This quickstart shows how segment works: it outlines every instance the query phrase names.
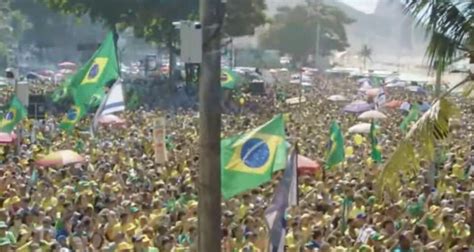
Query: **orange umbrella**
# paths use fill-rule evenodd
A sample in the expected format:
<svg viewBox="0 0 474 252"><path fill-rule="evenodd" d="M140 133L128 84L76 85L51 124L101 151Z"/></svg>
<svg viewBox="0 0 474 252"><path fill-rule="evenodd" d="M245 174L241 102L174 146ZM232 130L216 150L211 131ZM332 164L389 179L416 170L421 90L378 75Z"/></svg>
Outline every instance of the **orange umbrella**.
<svg viewBox="0 0 474 252"><path fill-rule="evenodd" d="M398 100L394 100L390 101L384 104L384 106L388 108L395 109L399 108L403 102L404 101Z"/></svg>
<svg viewBox="0 0 474 252"><path fill-rule="evenodd" d="M313 175L317 172L321 170L321 166L317 162L306 157L301 155L298 155L298 169L299 175Z"/></svg>
<svg viewBox="0 0 474 252"><path fill-rule="evenodd" d="M77 153L71 150L63 150L55 152L54 152L47 155L36 161L36 164L40 166L57 166L81 163L85 162L85 161L84 157L83 157Z"/></svg>

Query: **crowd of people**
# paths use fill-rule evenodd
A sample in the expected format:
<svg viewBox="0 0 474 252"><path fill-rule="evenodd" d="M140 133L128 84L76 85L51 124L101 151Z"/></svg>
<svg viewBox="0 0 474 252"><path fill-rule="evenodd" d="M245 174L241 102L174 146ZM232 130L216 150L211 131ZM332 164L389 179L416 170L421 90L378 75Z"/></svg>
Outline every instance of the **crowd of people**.
<svg viewBox="0 0 474 252"><path fill-rule="evenodd" d="M61 116L48 115L39 125L25 120L22 126L26 133L20 146L0 146L0 251L184 251L197 251L197 207L199 198L196 185L199 162L198 127L198 112L190 110L180 110L173 112L139 109L119 114L126 121L127 127L102 127L94 138L80 130L91 123L85 119L70 136L57 128ZM474 189L474 175L471 170L474 163L474 144L472 140L474 121L472 99L456 96L449 97L461 108L460 126L452 129L448 138L440 143L442 156L435 159L436 177L434 187L429 186L427 175L431 162L420 161L417 175L401 178L403 186L397 196L377 197L375 179L383 168L383 164L375 164L370 157L370 142L367 135L347 133L347 129L358 122L357 115L342 112L343 103L326 100L329 95L340 94L354 100L359 99L356 81L344 78L326 78L305 91L306 102L299 104L287 104L276 93L288 98L301 95L297 84L276 86L269 96L240 95L234 98L240 108L233 113L223 115L222 136L228 136L254 128L280 113L284 114L288 142L299 144L301 154L323 164L328 140L329 124L334 120L339 122L344 133L346 158L345 162L329 170L299 177L299 205L288 210L286 217L286 251L398 251L472 251L474 242L472 234L472 215L470 194ZM280 174L276 174L273 181L222 203L222 252L267 251L269 235L263 214L272 197ZM388 118L380 121L379 140L386 161L404 135L399 126L404 117L398 109L381 108ZM42 154L70 148L85 157L86 163L64 166L40 167L34 163ZM166 146L168 150L168 162L156 165L153 154L153 122L159 115L166 118ZM387 92L388 100L397 99L413 102L423 99L429 102L430 96L395 90Z"/></svg>

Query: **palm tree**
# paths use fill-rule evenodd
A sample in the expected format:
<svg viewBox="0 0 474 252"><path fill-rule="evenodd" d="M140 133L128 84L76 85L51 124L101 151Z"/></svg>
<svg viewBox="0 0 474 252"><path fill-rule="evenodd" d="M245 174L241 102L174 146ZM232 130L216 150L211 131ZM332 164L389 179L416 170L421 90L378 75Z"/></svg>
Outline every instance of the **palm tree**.
<svg viewBox="0 0 474 252"><path fill-rule="evenodd" d="M361 51L359 52L359 56L362 58L364 69L366 69L366 65L367 61L368 60L372 61L372 57L371 59L372 53L372 47L371 49L368 45L364 44L362 47Z"/></svg>
<svg viewBox="0 0 474 252"><path fill-rule="evenodd" d="M440 0L405 0L405 11L416 19L419 25L423 26L430 36L426 54L431 68L436 70L438 75L445 70L447 66L460 58L469 57L471 66L471 70L474 63L474 40L472 24L474 19L474 1ZM394 194L401 185L400 177L409 177L419 171L419 167L415 164L422 159L434 161L436 141L445 138L449 132L449 120L457 114L458 110L456 106L444 98L457 88L466 85L465 95L469 95L474 89L474 74L470 71L464 80L450 88L447 92L440 94L433 103L431 108L412 126L409 132L386 163L377 180L379 193L389 193ZM414 153L417 148L417 154Z"/></svg>

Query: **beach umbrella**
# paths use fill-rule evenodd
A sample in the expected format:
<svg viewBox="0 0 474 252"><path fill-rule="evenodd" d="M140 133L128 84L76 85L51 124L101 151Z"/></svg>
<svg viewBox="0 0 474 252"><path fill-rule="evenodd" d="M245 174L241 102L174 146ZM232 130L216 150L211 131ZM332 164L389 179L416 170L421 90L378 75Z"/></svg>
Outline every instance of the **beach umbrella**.
<svg viewBox="0 0 474 252"><path fill-rule="evenodd" d="M359 123L349 128L349 133L359 133L368 134L370 131L371 124L369 123Z"/></svg>
<svg viewBox="0 0 474 252"><path fill-rule="evenodd" d="M366 102L363 103L353 103L346 105L343 109L344 112L355 113L362 113L370 110L374 107Z"/></svg>
<svg viewBox="0 0 474 252"><path fill-rule="evenodd" d="M75 63L71 62L61 62L63 63L59 63L58 66L59 68L64 69L68 69L75 70L77 66Z"/></svg>
<svg viewBox="0 0 474 252"><path fill-rule="evenodd" d="M60 150L62 151L53 152L43 157L36 161L36 164L40 166L57 166L81 163L85 162L85 161L84 157L83 157L77 153L71 150Z"/></svg>
<svg viewBox="0 0 474 252"><path fill-rule="evenodd" d="M367 111L358 116L359 119L386 119L387 117L386 115L379 111L375 110L369 110L371 111Z"/></svg>
<svg viewBox="0 0 474 252"><path fill-rule="evenodd" d="M409 86L407 87L406 88L406 89L412 92L419 94L426 94L426 92L422 87L418 86Z"/></svg>
<svg viewBox="0 0 474 252"><path fill-rule="evenodd" d="M55 72L51 70L44 70L39 73L43 76L51 77L54 76Z"/></svg>
<svg viewBox="0 0 474 252"><path fill-rule="evenodd" d="M395 82L389 83L386 85L384 86L390 88L402 87L402 88L406 86L408 84L404 81L397 81Z"/></svg>
<svg viewBox="0 0 474 252"><path fill-rule="evenodd" d="M113 114L109 114L101 116L98 120L101 125L124 125L126 121L123 119Z"/></svg>
<svg viewBox="0 0 474 252"><path fill-rule="evenodd" d="M14 142L16 138L16 134L12 132L13 133L10 133L0 132L0 144L10 144Z"/></svg>
<svg viewBox="0 0 474 252"><path fill-rule="evenodd" d="M373 88L365 90L366 95L370 98L376 97L379 93L380 92L380 88Z"/></svg>
<svg viewBox="0 0 474 252"><path fill-rule="evenodd" d="M326 98L329 100L332 101L346 101L348 100L345 96L341 95L332 95Z"/></svg>
<svg viewBox="0 0 474 252"><path fill-rule="evenodd" d="M306 157L301 155L298 155L298 161L297 159L298 165L298 174L301 175L313 175L317 172L321 170L321 166L317 162Z"/></svg>
<svg viewBox="0 0 474 252"><path fill-rule="evenodd" d="M396 109L400 107L403 102L404 101L398 100L392 100L384 104L384 108L385 107L392 109Z"/></svg>

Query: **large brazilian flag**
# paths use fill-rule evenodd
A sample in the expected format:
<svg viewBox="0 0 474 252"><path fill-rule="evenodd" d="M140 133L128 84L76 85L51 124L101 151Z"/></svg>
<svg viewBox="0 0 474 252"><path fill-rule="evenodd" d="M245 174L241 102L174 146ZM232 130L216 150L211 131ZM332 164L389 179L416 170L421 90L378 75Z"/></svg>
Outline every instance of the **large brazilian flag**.
<svg viewBox="0 0 474 252"><path fill-rule="evenodd" d="M240 193L257 187L266 182L271 180L273 171L280 169L285 166L286 156L286 149L284 123L282 115L278 115L270 121L251 131L240 135L221 140L221 184L222 194L225 199L230 198Z"/></svg>
<svg viewBox="0 0 474 252"><path fill-rule="evenodd" d="M104 96L104 88L106 84L114 81L119 78L119 67L116 52L116 48L114 35L111 31L106 37L99 48L85 65L79 69L77 73L71 78L69 87L75 104L71 108L64 117L61 123L61 129L71 132L77 122L86 114L86 110L93 106L98 105Z"/></svg>
<svg viewBox="0 0 474 252"><path fill-rule="evenodd" d="M72 93L75 103L87 107L91 102L91 101L97 93L104 94L104 87L107 83L114 82L119 76L119 69L113 32L110 32L105 39L98 50L94 54L90 60L72 77L71 82Z"/></svg>

